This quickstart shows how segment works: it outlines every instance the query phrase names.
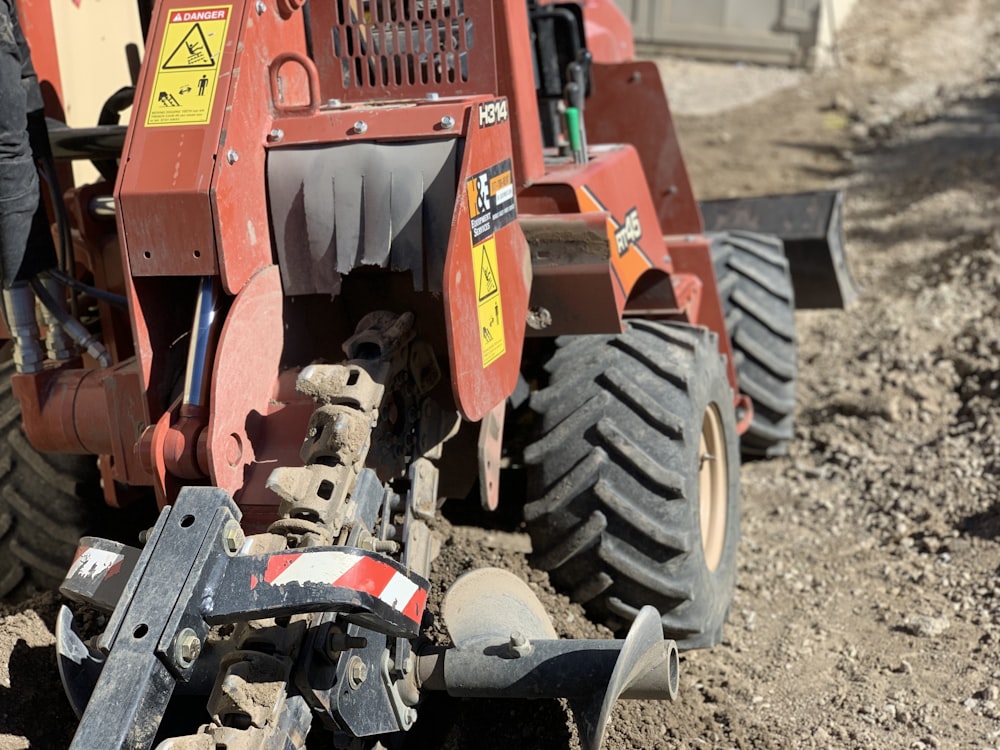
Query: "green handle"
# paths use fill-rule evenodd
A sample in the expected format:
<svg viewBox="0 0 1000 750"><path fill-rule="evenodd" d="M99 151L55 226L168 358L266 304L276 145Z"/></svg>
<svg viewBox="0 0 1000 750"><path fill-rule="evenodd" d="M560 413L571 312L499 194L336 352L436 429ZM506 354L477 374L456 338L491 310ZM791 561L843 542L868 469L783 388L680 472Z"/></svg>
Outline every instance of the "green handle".
<svg viewBox="0 0 1000 750"><path fill-rule="evenodd" d="M574 107L568 107L565 112L566 121L571 150L574 152L578 152L582 150L581 124L579 109Z"/></svg>

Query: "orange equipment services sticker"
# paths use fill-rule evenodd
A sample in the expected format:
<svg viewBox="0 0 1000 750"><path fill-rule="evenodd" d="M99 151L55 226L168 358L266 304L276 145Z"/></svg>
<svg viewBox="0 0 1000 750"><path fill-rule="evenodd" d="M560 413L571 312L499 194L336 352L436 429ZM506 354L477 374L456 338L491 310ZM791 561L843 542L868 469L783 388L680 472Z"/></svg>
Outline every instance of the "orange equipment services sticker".
<svg viewBox="0 0 1000 750"><path fill-rule="evenodd" d="M176 9L170 10L157 61L157 70L145 122L146 127L180 125L205 125L211 120L219 73L220 61L225 44L232 5Z"/></svg>

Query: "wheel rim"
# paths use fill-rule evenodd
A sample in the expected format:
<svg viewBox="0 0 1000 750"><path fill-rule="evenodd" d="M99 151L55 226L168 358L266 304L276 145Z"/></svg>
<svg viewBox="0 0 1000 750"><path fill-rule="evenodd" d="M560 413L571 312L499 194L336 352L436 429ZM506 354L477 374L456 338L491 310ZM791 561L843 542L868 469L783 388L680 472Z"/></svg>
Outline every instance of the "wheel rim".
<svg viewBox="0 0 1000 750"><path fill-rule="evenodd" d="M706 566L711 571L715 571L721 560L725 542L728 507L728 472L726 448L721 419L717 407L712 403L705 411L699 445L699 493L701 538Z"/></svg>

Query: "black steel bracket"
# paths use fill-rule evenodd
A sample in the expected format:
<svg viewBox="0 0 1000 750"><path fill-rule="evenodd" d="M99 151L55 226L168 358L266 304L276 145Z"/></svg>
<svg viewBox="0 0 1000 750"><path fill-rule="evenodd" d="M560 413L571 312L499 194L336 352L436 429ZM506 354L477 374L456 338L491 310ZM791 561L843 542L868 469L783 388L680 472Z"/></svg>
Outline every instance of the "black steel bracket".
<svg viewBox="0 0 1000 750"><path fill-rule="evenodd" d="M113 613L97 647L107 656L71 747L75 749L149 748L176 684L189 680L211 625L310 612L339 612L346 620L390 637L414 638L418 633L430 583L389 557L350 547L317 547L255 555L241 554L240 510L226 492L219 488L190 487L182 490L174 507L163 510L142 551L105 541L85 538L61 590L67 597Z"/></svg>

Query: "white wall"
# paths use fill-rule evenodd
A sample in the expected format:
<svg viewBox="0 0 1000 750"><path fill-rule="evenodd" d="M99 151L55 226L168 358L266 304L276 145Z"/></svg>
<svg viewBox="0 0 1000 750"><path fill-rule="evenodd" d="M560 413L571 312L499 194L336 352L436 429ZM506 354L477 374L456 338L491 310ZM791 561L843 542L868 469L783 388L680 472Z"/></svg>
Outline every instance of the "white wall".
<svg viewBox="0 0 1000 750"><path fill-rule="evenodd" d="M837 60L836 52L837 28L841 27L855 4L857 0L822 0L821 11L821 17L814 59L815 67L829 67L835 65Z"/></svg>
<svg viewBox="0 0 1000 750"><path fill-rule="evenodd" d="M74 127L96 127L101 108L108 97L120 88L131 84L125 49L128 43L137 44L142 55L142 40L136 2L121 0L85 0L77 4L68 0L53 0L53 18L67 124ZM78 185L97 180L98 174L89 162L76 161L74 165L74 178ZM127 122L128 111L122 114L123 123Z"/></svg>

